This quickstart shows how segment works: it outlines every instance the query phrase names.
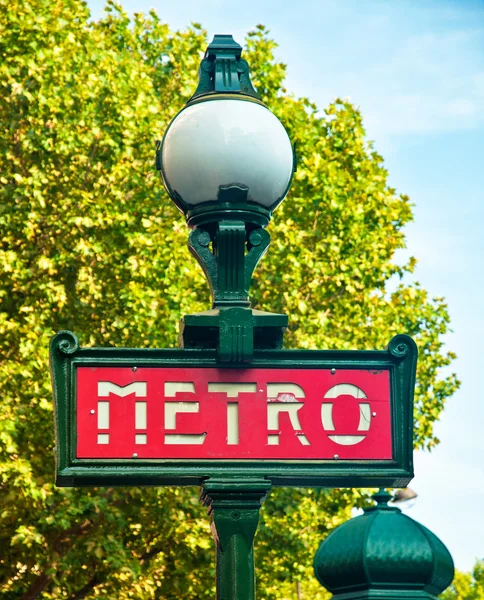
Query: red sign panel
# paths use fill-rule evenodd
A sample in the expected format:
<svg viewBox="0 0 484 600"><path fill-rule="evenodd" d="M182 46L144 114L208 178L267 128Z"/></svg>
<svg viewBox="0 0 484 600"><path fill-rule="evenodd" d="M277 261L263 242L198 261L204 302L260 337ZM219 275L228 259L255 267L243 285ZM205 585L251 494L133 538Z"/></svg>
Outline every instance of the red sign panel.
<svg viewBox="0 0 484 600"><path fill-rule="evenodd" d="M127 367L86 367L77 368L77 458L112 458L224 460L318 460L338 458L344 460L392 459L392 435L390 409L390 384L389 371L310 369L237 369L145 367L134 370Z"/></svg>

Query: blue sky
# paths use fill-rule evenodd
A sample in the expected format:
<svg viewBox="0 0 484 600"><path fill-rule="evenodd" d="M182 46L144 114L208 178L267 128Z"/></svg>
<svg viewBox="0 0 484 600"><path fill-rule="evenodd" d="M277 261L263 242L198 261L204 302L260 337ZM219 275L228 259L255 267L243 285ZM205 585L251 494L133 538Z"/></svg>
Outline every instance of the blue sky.
<svg viewBox="0 0 484 600"><path fill-rule="evenodd" d="M484 558L484 400L479 393L483 358L484 327L484 0L447 1L299 0L246 0L242 3L224 0L124 0L123 5L128 12L155 10L173 29L185 28L191 21L200 22L212 38L215 33L231 33L240 44L249 30L259 23L266 25L279 46L276 56L288 65L287 90L308 97L323 109L333 97L348 97L361 108L368 135L385 159L391 185L410 196L415 205L415 220L406 230L408 249L401 256L415 255L419 261L415 277L433 296L444 296L449 303L453 332L446 337L447 345L459 355L453 367L462 381L462 387L449 403L436 430L442 444L430 453L417 452L415 459L415 478L411 485L420 495L408 514L434 531L449 548L459 569L471 570L476 558ZM100 16L104 1L89 0L93 18Z"/></svg>

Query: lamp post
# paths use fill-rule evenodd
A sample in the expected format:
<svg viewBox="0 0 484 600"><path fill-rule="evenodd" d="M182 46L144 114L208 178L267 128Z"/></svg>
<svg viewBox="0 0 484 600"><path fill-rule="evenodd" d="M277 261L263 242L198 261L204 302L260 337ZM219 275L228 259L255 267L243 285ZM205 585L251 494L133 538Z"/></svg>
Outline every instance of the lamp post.
<svg viewBox="0 0 484 600"><path fill-rule="evenodd" d="M183 348L215 349L220 363L242 363L251 361L255 349L280 349L288 316L251 309L249 289L253 272L269 245L270 237L266 230L273 211L283 200L288 192L295 166L295 156L287 133L280 121L262 102L250 81L248 64L241 56L242 49L230 35L215 35L200 65L198 86L194 94L169 125L161 142L157 143L156 164L168 193L179 209L185 214L188 226L193 229L188 240L189 249L199 262L209 282L212 298L212 310L184 316L181 322L179 344ZM258 523L260 506L271 487L268 479L224 477L207 479L202 486L201 500L208 508L217 549L217 600L252 600L255 596L253 542Z"/></svg>
<svg viewBox="0 0 484 600"><path fill-rule="evenodd" d="M157 166L169 195L183 213L192 232L189 237L189 248L200 264L208 280L212 296L212 310L185 316L181 322L180 346L188 348L217 348L220 362L246 362L251 360L254 348L261 349L281 348L284 330L287 326L287 316L251 309L248 294L253 271L269 245L269 234L265 231L274 210L283 200L289 189L295 164L293 149L287 133L279 120L262 102L251 84L247 62L241 58L242 49L230 35L216 35L208 48L199 68L199 84L194 94L169 125L161 142L157 142Z"/></svg>
<svg viewBox="0 0 484 600"><path fill-rule="evenodd" d="M254 600L255 594L253 542L261 504L273 484L288 486L365 487L373 485L404 486L412 479L412 414L417 355L416 343L406 335L393 336L385 350L285 350L281 348L288 316L251 309L248 293L253 271L270 243L266 229L273 211L287 195L295 165L294 152L284 127L260 100L250 82L247 63L241 57L241 47L229 36L215 36L201 63L198 90L169 125L162 141L157 144L156 162L171 198L185 215L190 228L189 247L205 271L212 293L212 309L182 318L179 349L83 348L71 331L61 331L51 339L50 356L56 418L56 484L61 486L96 485L201 485L201 501L209 510L217 552L217 600Z"/></svg>

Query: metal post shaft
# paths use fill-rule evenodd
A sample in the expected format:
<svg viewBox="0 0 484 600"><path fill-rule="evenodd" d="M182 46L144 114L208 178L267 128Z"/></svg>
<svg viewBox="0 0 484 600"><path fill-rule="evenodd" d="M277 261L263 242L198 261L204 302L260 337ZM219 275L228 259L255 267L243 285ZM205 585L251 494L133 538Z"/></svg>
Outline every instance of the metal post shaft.
<svg viewBox="0 0 484 600"><path fill-rule="evenodd" d="M254 548L253 543L258 524L261 505L271 487L270 482L263 479L233 480L209 479L202 485L201 500L208 509L211 519L212 531L216 545L216 572L217 600L255 600Z"/></svg>

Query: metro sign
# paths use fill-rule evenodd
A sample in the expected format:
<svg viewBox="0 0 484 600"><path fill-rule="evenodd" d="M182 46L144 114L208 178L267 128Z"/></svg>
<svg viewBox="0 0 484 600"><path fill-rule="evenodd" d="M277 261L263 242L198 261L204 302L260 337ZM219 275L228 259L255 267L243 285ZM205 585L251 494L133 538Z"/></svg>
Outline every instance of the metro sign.
<svg viewBox="0 0 484 600"><path fill-rule="evenodd" d="M258 352L248 366L219 366L214 352L195 350L144 350L79 348L75 335L62 331L52 340L51 357L57 425L57 481L59 485L195 484L216 475L268 477L274 485L347 486L405 486L412 477L412 417L416 354L415 343L407 336L395 336L385 351L301 351L279 350Z"/></svg>
<svg viewBox="0 0 484 600"><path fill-rule="evenodd" d="M379 371L313 369L259 369L179 368L145 367L133 371L128 367L79 367L77 371L77 458L212 459L316 460L327 459L392 459L389 370Z"/></svg>

